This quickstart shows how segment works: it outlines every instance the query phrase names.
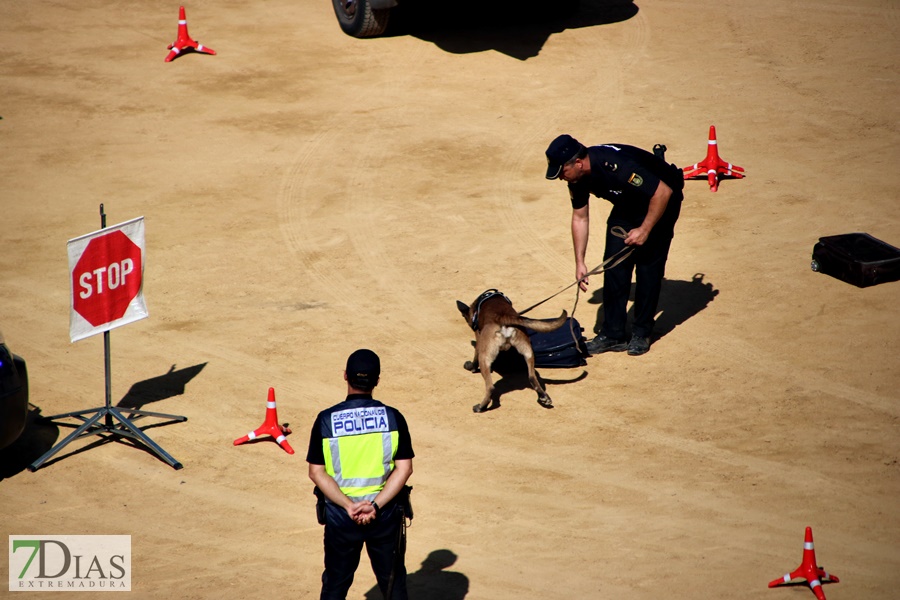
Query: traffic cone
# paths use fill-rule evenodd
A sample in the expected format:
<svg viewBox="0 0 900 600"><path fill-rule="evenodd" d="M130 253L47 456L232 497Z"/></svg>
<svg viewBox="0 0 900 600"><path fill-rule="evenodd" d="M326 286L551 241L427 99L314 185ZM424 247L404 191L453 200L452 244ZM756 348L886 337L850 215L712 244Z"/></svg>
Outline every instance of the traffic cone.
<svg viewBox="0 0 900 600"><path fill-rule="evenodd" d="M187 49L191 49L198 52L215 55L215 51L198 43L189 36L184 6L181 6L179 12L179 21L177 37L176 41L167 48L171 50L165 59L165 62L170 62L182 52Z"/></svg>
<svg viewBox="0 0 900 600"><path fill-rule="evenodd" d="M244 436L234 441L233 445L237 446L251 440L253 440L262 435L270 435L284 450L290 454L294 454L294 451L286 439L286 436L292 432L286 425L279 425L278 421L274 388L270 387L268 393L267 408L264 422L260 427Z"/></svg>
<svg viewBox="0 0 900 600"><path fill-rule="evenodd" d="M719 157L717 145L715 126L711 124L709 132L708 148L706 158L702 161L691 166L681 168L684 172L683 176L685 180L695 178L707 178L711 191L717 191L719 176L722 175L727 177L744 178L743 168L724 161Z"/></svg>
<svg viewBox="0 0 900 600"><path fill-rule="evenodd" d="M769 588L784 585L795 585L804 581L811 589L818 600L827 600L821 586L822 584L839 582L839 578L828 573L822 568L817 566L811 527L806 527L803 555L801 565L794 571L785 575L781 578L772 581L768 584Z"/></svg>

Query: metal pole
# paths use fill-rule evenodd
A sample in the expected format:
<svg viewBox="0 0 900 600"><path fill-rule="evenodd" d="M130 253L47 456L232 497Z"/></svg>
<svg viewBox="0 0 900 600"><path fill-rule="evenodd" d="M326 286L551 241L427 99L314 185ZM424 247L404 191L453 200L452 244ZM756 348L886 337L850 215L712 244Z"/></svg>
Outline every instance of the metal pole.
<svg viewBox="0 0 900 600"><path fill-rule="evenodd" d="M110 413L111 403L111 361L110 338L110 332L108 330L103 333L104 345L105 381L105 405L106 409L105 418L105 425L108 427L113 427L112 413ZM106 215L104 211L104 205L100 203L101 229L106 229Z"/></svg>

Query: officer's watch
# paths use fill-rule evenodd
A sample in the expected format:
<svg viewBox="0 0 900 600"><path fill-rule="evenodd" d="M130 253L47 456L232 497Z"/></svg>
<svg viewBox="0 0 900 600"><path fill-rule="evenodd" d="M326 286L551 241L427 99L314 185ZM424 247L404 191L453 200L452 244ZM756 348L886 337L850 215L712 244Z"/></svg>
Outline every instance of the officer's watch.
<svg viewBox="0 0 900 600"><path fill-rule="evenodd" d="M378 504L374 501L371 502L375 510L376 518L379 514L381 509L380 508Z"/></svg>

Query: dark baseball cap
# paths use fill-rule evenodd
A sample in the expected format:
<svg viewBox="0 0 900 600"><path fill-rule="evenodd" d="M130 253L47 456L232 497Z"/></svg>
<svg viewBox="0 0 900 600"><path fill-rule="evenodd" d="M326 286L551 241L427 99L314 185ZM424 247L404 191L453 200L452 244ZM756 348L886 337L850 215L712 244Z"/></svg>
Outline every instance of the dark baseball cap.
<svg viewBox="0 0 900 600"><path fill-rule="evenodd" d="M354 387L360 389L371 389L377 384L380 373L380 361L378 356L373 351L366 349L360 349L353 352L348 358L346 368L347 380Z"/></svg>
<svg viewBox="0 0 900 600"><path fill-rule="evenodd" d="M564 164L576 157L584 148L584 146L568 134L563 134L554 139L546 150L546 155L548 163L546 178L551 180L559 178Z"/></svg>

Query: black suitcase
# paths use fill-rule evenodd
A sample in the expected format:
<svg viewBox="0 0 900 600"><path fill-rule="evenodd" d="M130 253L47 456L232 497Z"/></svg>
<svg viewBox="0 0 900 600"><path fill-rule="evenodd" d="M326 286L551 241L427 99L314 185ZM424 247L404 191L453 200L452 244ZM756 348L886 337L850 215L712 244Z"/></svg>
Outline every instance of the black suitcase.
<svg viewBox="0 0 900 600"><path fill-rule="evenodd" d="M900 249L892 246L865 233L851 233L832 236L821 237L813 248L811 267L813 271L824 273L861 288L887 282L900 280Z"/></svg>
<svg viewBox="0 0 900 600"><path fill-rule="evenodd" d="M582 328L574 317L569 317L563 326L551 332L545 333L538 333L528 330L529 335L535 359L535 368L572 368L587 365L586 357L591 356L587 350Z"/></svg>

